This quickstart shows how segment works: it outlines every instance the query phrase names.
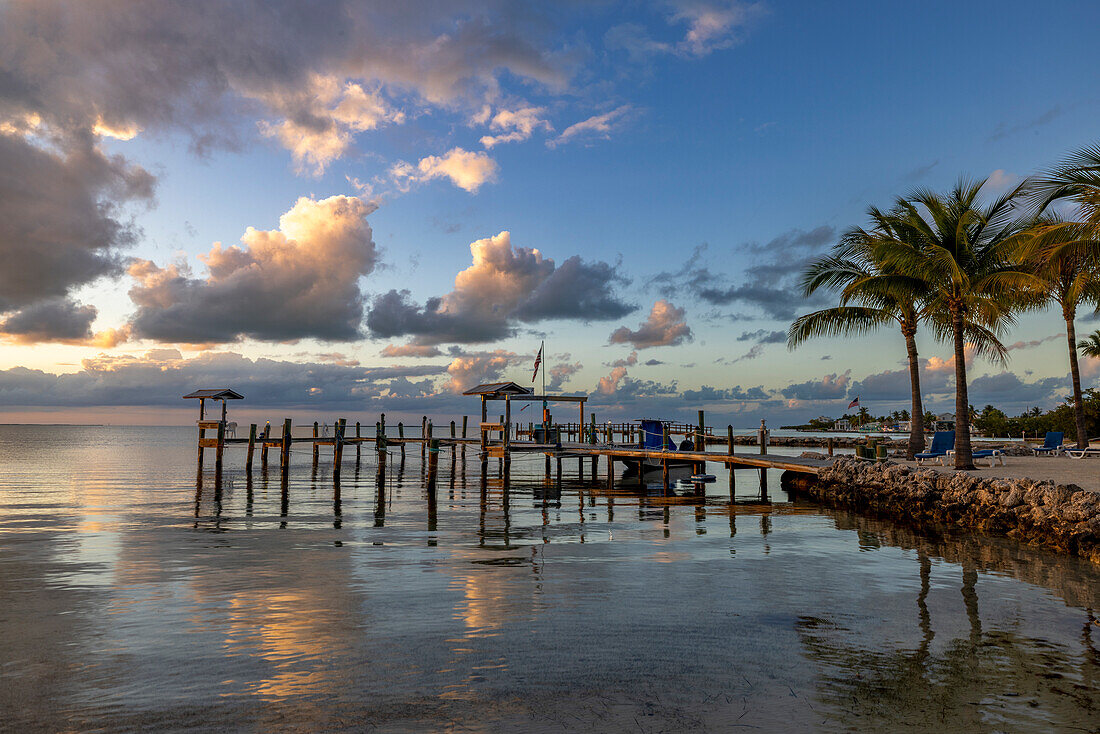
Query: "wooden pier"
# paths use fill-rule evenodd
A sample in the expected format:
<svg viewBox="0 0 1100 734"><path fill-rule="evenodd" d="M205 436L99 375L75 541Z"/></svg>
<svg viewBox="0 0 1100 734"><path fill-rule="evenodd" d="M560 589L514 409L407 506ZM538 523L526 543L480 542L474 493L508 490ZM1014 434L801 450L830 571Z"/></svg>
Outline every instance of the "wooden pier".
<svg viewBox="0 0 1100 734"><path fill-rule="evenodd" d="M598 424L592 413L584 424L584 396L553 396L482 393L482 414L476 437L468 436L469 416L449 422L449 430L437 430L433 423L422 417L419 435L407 435L405 423L389 426L383 413L370 431L359 422L350 425L343 417L333 422L331 436L314 422L310 436L293 436L291 418L284 419L277 430L269 423L261 431L256 424L249 425L247 437L236 437L236 425L227 421L226 401L244 397L229 389L197 390L183 397L200 400L197 448L198 471L201 477L205 449L214 449L216 478L220 480L226 448L244 448L244 470L251 474L257 447L263 471L268 469L270 448L277 450L279 470L287 475L294 446L309 445L314 470L330 446L333 477L338 483L345 450L354 449L356 466L360 463L364 444L375 450L379 480L383 482L390 450L398 452L403 462L408 447L419 448L421 461L426 465L429 488L435 485L439 451L449 448L453 458L459 450L465 459L467 449L474 449L485 473L489 459L498 460L501 470L507 473L514 455L544 454L546 477L551 477L551 464L556 464L556 476L560 478L564 460L576 459L581 477L591 461L591 479L598 479L600 458L605 459L607 487L616 485L615 463L642 462L662 467L662 486L666 494L670 491L669 464L691 462L694 474L703 474L707 463L728 467L731 490L734 480L733 469L760 469L762 486L770 469L816 476L828 461L767 454L767 430L763 425L757 432L757 451L736 453L732 425L719 432L705 425L702 410L697 424L665 424L664 446L673 435L692 441L692 450L658 450L642 448L638 425L630 423ZM514 424L509 419L512 399L579 402L582 421L575 423ZM506 413L497 421L487 421L486 402L495 399L506 400ZM206 400L222 403L220 419L206 418ZM725 452L706 451L706 445L725 444ZM638 470L634 485L643 486L644 474Z"/></svg>

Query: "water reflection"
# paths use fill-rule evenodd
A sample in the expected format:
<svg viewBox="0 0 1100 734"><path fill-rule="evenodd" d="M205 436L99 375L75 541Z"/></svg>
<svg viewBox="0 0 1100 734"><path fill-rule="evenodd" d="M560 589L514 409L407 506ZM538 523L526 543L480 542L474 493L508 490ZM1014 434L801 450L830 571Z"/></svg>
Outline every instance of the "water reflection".
<svg viewBox="0 0 1100 734"><path fill-rule="evenodd" d="M0 427L0 535L1 709L12 729L228 728L398 729L655 730L757 728L1050 730L1093 721L1098 708L1096 622L1100 581L1093 567L1004 539L924 533L788 499L776 476L747 474L674 496L618 485L544 460L482 463L475 450L442 456L433 493L414 449L403 462L397 450L381 465L372 450L347 456L342 474L295 454L289 472L266 470L195 474L192 431L175 437L122 429L34 433L34 450L21 450L22 435Z"/></svg>

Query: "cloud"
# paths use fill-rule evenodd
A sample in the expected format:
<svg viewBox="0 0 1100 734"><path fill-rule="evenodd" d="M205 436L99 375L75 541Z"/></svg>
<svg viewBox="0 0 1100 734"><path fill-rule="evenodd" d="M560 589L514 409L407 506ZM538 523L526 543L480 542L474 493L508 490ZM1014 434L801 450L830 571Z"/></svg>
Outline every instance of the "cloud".
<svg viewBox="0 0 1100 734"><path fill-rule="evenodd" d="M454 359L446 369L451 378L445 387L455 393L460 393L479 384L499 381L507 368L527 362L528 357L517 355L513 352L498 349L494 351L467 353Z"/></svg>
<svg viewBox="0 0 1100 734"><path fill-rule="evenodd" d="M902 176L902 180L908 182L916 182L925 178L933 169L937 167L940 161L938 159L930 163L919 166L909 171Z"/></svg>
<svg viewBox="0 0 1100 734"><path fill-rule="evenodd" d="M632 351L626 358L615 360L608 365L612 367L626 367L636 365L638 361L637 351Z"/></svg>
<svg viewBox="0 0 1100 734"><path fill-rule="evenodd" d="M391 167L390 173L400 190L407 190L413 184L443 178L448 179L455 186L473 194L484 184L496 180L498 169L496 162L484 152L472 152L456 147L441 156L432 155L420 160L415 168L408 163L400 162Z"/></svg>
<svg viewBox="0 0 1100 734"><path fill-rule="evenodd" d="M672 4L674 8L672 21L687 24L687 31L679 46L682 51L695 56L704 56L716 50L732 47L740 40L735 33L765 12L762 4L747 4L733 0L711 2L696 0L675 0Z"/></svg>
<svg viewBox="0 0 1100 734"><path fill-rule="evenodd" d="M529 139L537 128L549 132L554 129L545 118L546 108L529 106L513 110L500 110L492 118L490 125L491 130L499 131L497 135L485 135L479 141L485 148L489 149L501 143L520 142Z"/></svg>
<svg viewBox="0 0 1100 734"><path fill-rule="evenodd" d="M626 116L632 109L630 105L622 105L609 112L593 116L569 126L556 138L547 142L547 146L552 148L576 139L610 139L610 134L616 126L622 122Z"/></svg>
<svg viewBox="0 0 1100 734"><path fill-rule="evenodd" d="M759 344L765 344L786 343L788 334L784 331L778 330L773 331L764 329L760 329L752 332L743 332L737 339L737 341L753 341Z"/></svg>
<svg viewBox="0 0 1100 734"><path fill-rule="evenodd" d="M646 320L642 322L637 330L632 330L624 326L613 331L609 338L609 344L631 344L636 349L642 349L661 346L676 346L693 339L691 328L684 321L685 312L664 299L658 299L654 304Z"/></svg>
<svg viewBox="0 0 1100 734"><path fill-rule="evenodd" d="M666 364L662 361L657 359L650 359L642 363L646 366L656 366Z"/></svg>
<svg viewBox="0 0 1100 734"><path fill-rule="evenodd" d="M402 395L391 393L391 387L408 391L409 378L422 378L419 389L435 393L433 380L446 372L443 366L367 368L329 363L304 363L261 358L251 359L235 353L205 353L187 360L175 349L157 349L140 356L99 356L83 360L79 372L55 374L18 367L0 371L0 407L160 406L176 407L182 405L181 395L194 388L229 385L246 396L248 406L317 407L384 410Z"/></svg>
<svg viewBox="0 0 1100 734"><path fill-rule="evenodd" d="M424 358L439 356L443 353L437 347L431 346L410 344L402 345L393 345L391 344L384 347L381 353L383 357L399 358L403 357Z"/></svg>
<svg viewBox="0 0 1100 734"><path fill-rule="evenodd" d="M1060 105L1055 105L1041 114L1037 117L1027 121L1011 125L1003 122L999 123L988 139L991 142L996 142L1017 133L1036 129L1052 122L1063 114L1063 110Z"/></svg>
<svg viewBox="0 0 1100 734"><path fill-rule="evenodd" d="M614 288L616 282L625 282L609 264L601 262L587 263L574 255L558 266L537 249L514 247L508 230L471 243L472 265L456 275L454 289L443 296L428 299L423 306L413 302L408 291L392 290L373 299L367 319L368 328L374 337L414 336L419 345L433 345L447 342L480 343L502 339L512 334L518 322L534 323L552 319L595 321L617 318L633 311L634 307L619 300Z"/></svg>
<svg viewBox="0 0 1100 734"><path fill-rule="evenodd" d="M312 74L301 89L278 89L261 96L270 109L281 111L286 117L279 122L260 121L260 131L277 139L291 152L298 170L320 175L328 164L344 155L352 145L353 134L374 129L385 123L404 123L405 113L394 109L377 91L367 91L361 84L345 80L333 75Z"/></svg>
<svg viewBox="0 0 1100 734"><path fill-rule="evenodd" d="M842 374L833 373L826 375L819 380L810 380L800 383L792 384L778 391L786 398L795 400L806 401L835 400L845 398L848 394L848 387L851 380L849 370Z"/></svg>
<svg viewBox="0 0 1100 734"><path fill-rule="evenodd" d="M0 316L7 314L5 322L21 336L36 334L49 339L51 326L61 328L57 336L67 339L84 330L76 325L77 313L86 327L96 315L94 307L69 304L63 320L59 309L71 292L102 277L118 275L122 268L119 252L134 243L141 232L126 217L125 201L150 202L153 195L153 178L147 171L116 156L105 155L87 136L73 141L55 140L44 147L16 135L0 134L0 258L5 264L0 270Z"/></svg>
<svg viewBox="0 0 1100 734"><path fill-rule="evenodd" d="M1007 192L1018 184L1023 178L1015 173L1008 172L1003 169L996 169L988 177L983 187L983 191L987 194L1002 193Z"/></svg>
<svg viewBox="0 0 1100 734"><path fill-rule="evenodd" d="M580 361L572 364L566 363L559 363L550 368L549 373L551 379L548 385L548 389L554 391L559 391L565 383L579 371L582 366Z"/></svg>
<svg viewBox="0 0 1100 734"><path fill-rule="evenodd" d="M674 54L686 57L703 57L717 50L729 48L740 42L744 31L767 12L761 3L750 4L733 0L670 0L664 4L668 9L667 19L670 25L684 29L682 37L677 41L662 41L653 39L648 31L640 24L631 22L612 27L604 36L605 45L612 50L625 50L634 62L656 54Z"/></svg>
<svg viewBox="0 0 1100 734"><path fill-rule="evenodd" d="M1035 348L1045 343L1056 340L1062 340L1066 338L1066 333L1058 333L1060 334L1050 335L1036 340L1024 341L1018 341L1006 346L1007 351L1012 351Z"/></svg>
<svg viewBox="0 0 1100 734"><path fill-rule="evenodd" d="M40 301L22 309L0 323L0 332L18 342L28 344L47 341L58 341L72 343L83 343L92 339L91 324L96 317L97 312L94 307L78 304L64 297Z"/></svg>
<svg viewBox="0 0 1100 734"><path fill-rule="evenodd" d="M358 338L364 300L357 280L374 269L378 256L367 217L376 207L354 197L334 196L320 201L302 197L280 218L279 229L266 231L249 228L241 239L243 246L223 247L219 242L201 258L209 273L205 279L191 278L186 264L174 263L162 268L147 260L134 260L128 271L136 282L129 295L138 308L130 323L135 337L180 343L217 343L249 338L272 341L285 341L308 338L336 341Z"/></svg>
<svg viewBox="0 0 1100 734"><path fill-rule="evenodd" d="M687 290L698 299L711 305L722 306L741 303L757 307L766 317L786 321L793 319L798 313L829 304L829 300L823 292L805 300L798 292L797 280L807 263L822 252L835 238L835 229L826 224L810 230L793 229L779 235L766 243L749 243L738 248L756 264L743 270L743 282L739 285L727 284L725 276L718 274L704 261L707 249L706 244L697 246L684 264L678 270L662 272L651 278L650 283L659 287L667 296Z"/></svg>

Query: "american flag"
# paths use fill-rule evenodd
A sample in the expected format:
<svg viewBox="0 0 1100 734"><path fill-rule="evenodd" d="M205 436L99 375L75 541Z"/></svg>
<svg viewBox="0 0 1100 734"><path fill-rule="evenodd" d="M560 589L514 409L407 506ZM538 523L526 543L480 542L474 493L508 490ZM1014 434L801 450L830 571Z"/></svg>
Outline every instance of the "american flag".
<svg viewBox="0 0 1100 734"><path fill-rule="evenodd" d="M543 345L540 345L540 348L536 356L534 364L534 372L532 378L532 382L534 382L536 378L541 364L543 352Z"/></svg>
<svg viewBox="0 0 1100 734"><path fill-rule="evenodd" d="M859 407L860 403L859 397L857 397L848 405L848 409L853 409L851 408Z"/></svg>

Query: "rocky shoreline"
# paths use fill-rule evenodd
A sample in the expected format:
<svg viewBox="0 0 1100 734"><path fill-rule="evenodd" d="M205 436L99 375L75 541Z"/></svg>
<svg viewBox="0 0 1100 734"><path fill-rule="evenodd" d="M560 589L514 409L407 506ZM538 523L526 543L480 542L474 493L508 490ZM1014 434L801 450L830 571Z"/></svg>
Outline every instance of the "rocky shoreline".
<svg viewBox="0 0 1100 734"><path fill-rule="evenodd" d="M768 445L774 447L807 448L826 448L831 439L834 448L847 449L868 445L869 436L769 436ZM978 439L973 443L997 447L1004 446L1011 452L1019 451L1021 455L1031 455L1030 448L1021 444L1007 444L1006 440ZM877 444L885 446L891 450L899 449L904 450L908 444L908 435L895 438L877 436L871 437ZM734 446L758 446L757 437L753 435L734 435ZM707 436L707 445L725 445L727 440L724 436Z"/></svg>
<svg viewBox="0 0 1100 734"><path fill-rule="evenodd" d="M988 478L964 473L940 473L932 469L914 468L892 462L874 463L841 456L814 479L790 476L790 490L828 504L902 521L951 525L1008 537L1078 556L1100 565L1100 494L1072 485L1056 485L1052 482L1027 479Z"/></svg>

